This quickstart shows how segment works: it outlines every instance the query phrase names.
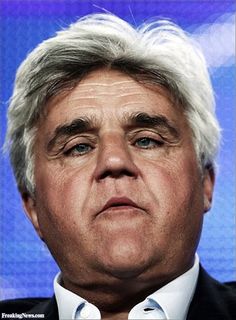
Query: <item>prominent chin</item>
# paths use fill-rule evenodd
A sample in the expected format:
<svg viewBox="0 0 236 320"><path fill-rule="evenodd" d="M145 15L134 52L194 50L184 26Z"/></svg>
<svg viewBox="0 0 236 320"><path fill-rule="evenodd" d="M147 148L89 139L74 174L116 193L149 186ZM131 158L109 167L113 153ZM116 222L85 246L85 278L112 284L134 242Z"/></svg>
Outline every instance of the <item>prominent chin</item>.
<svg viewBox="0 0 236 320"><path fill-rule="evenodd" d="M119 243L119 242L114 245L109 247L102 259L102 263L107 272L111 275L117 278L121 279L125 279L137 277L141 274L145 272L145 270L149 268L152 263L151 255L150 257L147 251L143 251L141 247L137 245L138 244L133 242L125 243Z"/></svg>

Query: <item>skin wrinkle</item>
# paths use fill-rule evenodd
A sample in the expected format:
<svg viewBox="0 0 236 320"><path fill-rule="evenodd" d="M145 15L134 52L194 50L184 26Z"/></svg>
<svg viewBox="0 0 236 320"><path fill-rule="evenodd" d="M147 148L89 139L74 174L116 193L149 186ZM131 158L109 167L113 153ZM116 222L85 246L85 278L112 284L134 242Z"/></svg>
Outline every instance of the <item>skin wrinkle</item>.
<svg viewBox="0 0 236 320"><path fill-rule="evenodd" d="M204 199L208 199L210 204L213 188L213 181L206 170L204 181L200 172L189 126L180 107L173 108L173 104L165 89L151 90L121 72L99 70L93 72L79 84L65 97L52 100L47 107L47 117L39 122L36 141L35 176L36 182L35 203L31 198L25 199L25 208L37 231L45 241L61 269L64 286L93 303L101 310L103 319L110 318L116 313L117 320L121 314L127 316L130 309L148 295L187 270L192 266L194 255L201 231L203 216L207 209ZM45 148L57 128L84 117L90 119L95 117L103 120L96 122L97 127L95 146L93 150L82 155L61 153L57 156L51 157ZM135 142L141 137L157 138L160 134L146 124L140 128L127 126L127 117L141 112L145 114L163 116L172 124L178 133L177 137L172 135L172 144L165 140L163 145L156 144L153 148L142 148ZM98 215L110 197L128 197L137 204L139 208L123 209L114 212L110 209ZM84 103L84 91L80 89L84 82L87 87L89 96L91 86L94 94ZM121 81L123 91L127 90L130 95L120 97ZM75 143L80 143L80 135L76 134ZM87 136L94 136L94 132L89 132ZM80 93L82 97L83 104L80 103ZM110 99L106 99L108 90Z"/></svg>

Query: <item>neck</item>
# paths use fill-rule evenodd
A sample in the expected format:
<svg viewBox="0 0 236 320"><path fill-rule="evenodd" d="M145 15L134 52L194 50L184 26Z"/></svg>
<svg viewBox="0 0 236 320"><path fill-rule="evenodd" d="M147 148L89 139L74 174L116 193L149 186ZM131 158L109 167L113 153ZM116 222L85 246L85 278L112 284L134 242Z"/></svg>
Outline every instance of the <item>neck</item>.
<svg viewBox="0 0 236 320"><path fill-rule="evenodd" d="M160 273L157 277L157 272L126 278L119 278L106 274L97 274L94 276L89 277L89 281L85 281L84 277L82 281L72 281L62 274L62 285L67 289L83 298L97 307L100 311L103 319L118 319L120 320L128 318L128 314L133 307L142 301L148 296L176 278L188 270L193 264L188 264L182 269L171 273L167 272Z"/></svg>
<svg viewBox="0 0 236 320"><path fill-rule="evenodd" d="M104 320L108 319L111 320L127 320L128 318L128 314L129 312L114 313L116 314L112 313L102 312L101 317Z"/></svg>
<svg viewBox="0 0 236 320"><path fill-rule="evenodd" d="M100 311L102 315L102 319L118 319L120 320L128 318L128 314L133 307L145 299L146 297L154 292L164 285L165 285L165 282L155 282L153 278L152 281L140 281L137 279L114 279L108 283L102 284L98 282L93 281L89 284L84 284L79 286L69 281L65 278L63 278L63 286L69 290L77 294L96 306Z"/></svg>

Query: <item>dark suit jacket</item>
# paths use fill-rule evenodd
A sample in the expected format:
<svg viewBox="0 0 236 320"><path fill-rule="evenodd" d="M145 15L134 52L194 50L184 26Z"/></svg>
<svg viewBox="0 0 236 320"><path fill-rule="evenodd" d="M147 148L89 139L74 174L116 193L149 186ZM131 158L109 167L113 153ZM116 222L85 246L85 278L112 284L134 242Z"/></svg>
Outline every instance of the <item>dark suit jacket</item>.
<svg viewBox="0 0 236 320"><path fill-rule="evenodd" d="M222 284L210 277L202 267L200 267L200 272L195 293L188 312L187 320L236 320L236 282ZM58 311L55 296L51 298L34 298L10 300L0 302L0 314L5 313L11 314L12 313L41 314L45 315L44 319L51 320L58 320ZM177 319L170 319L173 320L179 320Z"/></svg>

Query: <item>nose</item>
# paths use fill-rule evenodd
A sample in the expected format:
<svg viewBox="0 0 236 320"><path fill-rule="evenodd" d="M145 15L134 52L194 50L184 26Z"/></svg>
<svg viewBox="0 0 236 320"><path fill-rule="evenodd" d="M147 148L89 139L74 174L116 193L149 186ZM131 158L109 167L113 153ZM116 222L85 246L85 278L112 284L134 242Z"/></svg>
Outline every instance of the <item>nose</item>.
<svg viewBox="0 0 236 320"><path fill-rule="evenodd" d="M94 174L97 181L105 180L107 177L114 178L120 178L124 176L133 178L137 178L139 171L133 160L132 156L126 141L123 137L116 135L109 134L104 137L99 147L97 162Z"/></svg>

